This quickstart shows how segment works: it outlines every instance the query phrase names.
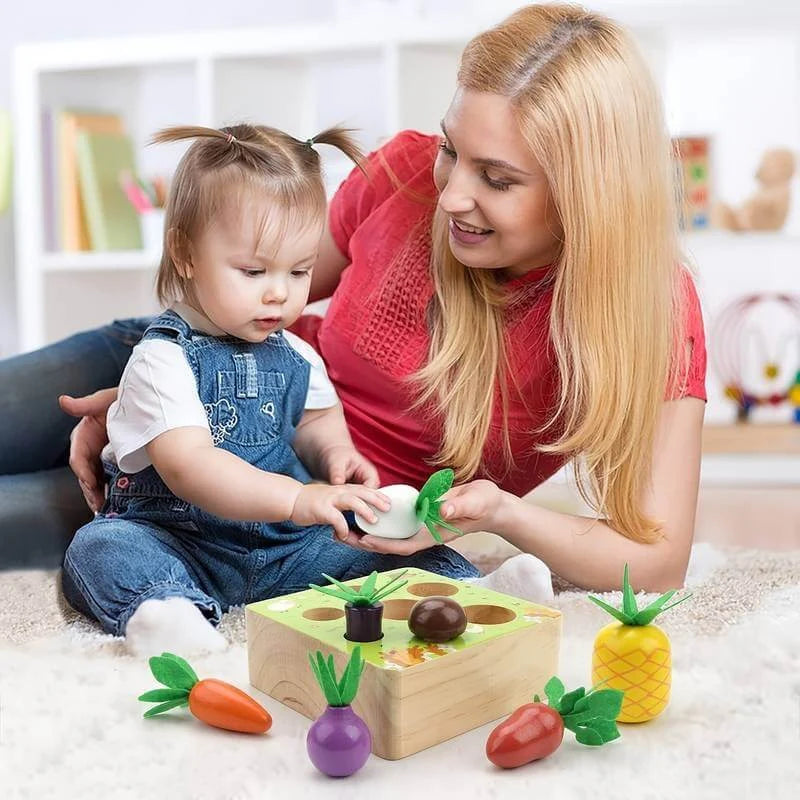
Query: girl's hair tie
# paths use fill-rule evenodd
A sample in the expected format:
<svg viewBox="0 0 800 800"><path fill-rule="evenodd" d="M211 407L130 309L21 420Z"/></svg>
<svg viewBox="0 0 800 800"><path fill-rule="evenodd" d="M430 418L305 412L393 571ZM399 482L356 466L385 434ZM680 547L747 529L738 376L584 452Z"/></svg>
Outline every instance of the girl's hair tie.
<svg viewBox="0 0 800 800"><path fill-rule="evenodd" d="M227 144L231 145L230 144L236 141L235 137L230 133L228 133L226 139Z"/></svg>
<svg viewBox="0 0 800 800"><path fill-rule="evenodd" d="M305 141L305 145L308 147L313 149L314 141L314 137L311 137Z"/></svg>

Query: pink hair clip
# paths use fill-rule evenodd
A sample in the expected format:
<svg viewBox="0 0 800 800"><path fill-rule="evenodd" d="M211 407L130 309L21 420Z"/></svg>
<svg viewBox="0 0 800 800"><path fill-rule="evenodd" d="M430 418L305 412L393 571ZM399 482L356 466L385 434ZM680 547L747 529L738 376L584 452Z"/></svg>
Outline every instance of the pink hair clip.
<svg viewBox="0 0 800 800"><path fill-rule="evenodd" d="M236 141L235 137L230 133L227 134L227 138L226 140L229 145L234 142Z"/></svg>

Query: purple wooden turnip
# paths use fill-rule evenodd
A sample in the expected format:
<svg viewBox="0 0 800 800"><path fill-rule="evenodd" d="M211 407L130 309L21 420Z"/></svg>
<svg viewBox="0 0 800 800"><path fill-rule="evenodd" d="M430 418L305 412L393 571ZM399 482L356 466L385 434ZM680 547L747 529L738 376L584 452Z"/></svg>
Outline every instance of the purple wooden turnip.
<svg viewBox="0 0 800 800"><path fill-rule="evenodd" d="M356 646L337 684L333 655L329 655L327 661L320 651L309 655L312 670L328 702L326 710L312 725L307 734L307 751L314 766L325 774L334 777L342 777L351 775L363 766L371 751L372 744L370 732L366 724L352 709L350 704L355 697L364 667L360 647Z"/></svg>
<svg viewBox="0 0 800 800"><path fill-rule="evenodd" d="M365 763L371 751L371 735L365 722L352 710L350 705L338 707L328 706L321 716L313 723L307 734L307 748L309 756L314 766L322 772L333 777L349 776L361 768Z"/></svg>

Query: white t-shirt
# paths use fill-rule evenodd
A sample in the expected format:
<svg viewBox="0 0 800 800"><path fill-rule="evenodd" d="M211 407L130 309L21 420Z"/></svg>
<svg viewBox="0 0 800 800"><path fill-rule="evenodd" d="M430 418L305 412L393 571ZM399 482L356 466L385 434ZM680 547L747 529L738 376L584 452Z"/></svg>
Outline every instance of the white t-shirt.
<svg viewBox="0 0 800 800"><path fill-rule="evenodd" d="M206 412L200 399L195 378L180 345L165 339L147 339L136 345L122 375L117 400L110 406L107 417L109 442L102 454L105 460L115 463L126 473L139 472L152 464L144 447L164 432L181 427L196 426L210 430ZM306 409L330 408L339 401L320 356L309 344L290 332L282 331L287 343L310 364L309 385L305 405ZM184 304L176 304L173 308L193 329L215 335L223 334L209 320Z"/></svg>

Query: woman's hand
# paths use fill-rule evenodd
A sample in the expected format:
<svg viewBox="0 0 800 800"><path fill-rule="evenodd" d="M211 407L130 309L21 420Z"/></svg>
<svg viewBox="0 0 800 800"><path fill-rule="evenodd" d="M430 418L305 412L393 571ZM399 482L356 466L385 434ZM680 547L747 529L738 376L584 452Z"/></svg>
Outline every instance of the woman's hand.
<svg viewBox="0 0 800 800"><path fill-rule="evenodd" d="M379 475L376 467L354 447L350 445L334 445L321 452L319 456L319 464L322 475L330 484L339 485L347 483L358 483L374 489L379 488Z"/></svg>
<svg viewBox="0 0 800 800"><path fill-rule="evenodd" d="M117 387L97 391L92 394L79 398L63 395L59 397L59 404L62 410L71 415L82 418L72 432L70 438L71 443L69 464L78 479L81 490L90 509L96 513L105 501L105 480L100 455L108 439L106 424L107 410L117 397Z"/></svg>
<svg viewBox="0 0 800 800"><path fill-rule="evenodd" d="M503 501L504 493L493 482L486 480L478 480L452 487L441 499L440 512L443 519L465 533L480 531L492 531L495 526L496 517ZM409 555L437 544L427 529L423 529L408 539L390 539L369 535L360 535L356 532L350 531L345 541L352 546L372 552L376 552L400 555ZM457 534L442 528L437 528L444 542L457 538Z"/></svg>

